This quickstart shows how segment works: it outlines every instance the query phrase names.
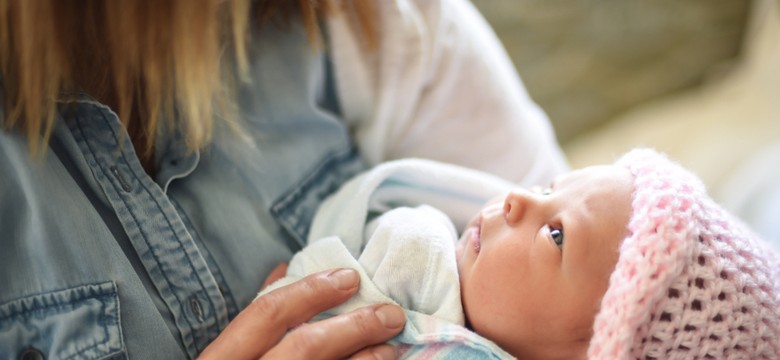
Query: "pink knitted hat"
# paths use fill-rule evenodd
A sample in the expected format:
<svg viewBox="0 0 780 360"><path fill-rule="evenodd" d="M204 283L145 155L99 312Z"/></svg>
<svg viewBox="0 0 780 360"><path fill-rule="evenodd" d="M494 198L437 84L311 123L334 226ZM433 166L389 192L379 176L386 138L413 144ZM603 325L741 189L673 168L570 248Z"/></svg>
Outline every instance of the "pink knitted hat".
<svg viewBox="0 0 780 360"><path fill-rule="evenodd" d="M589 359L780 359L780 256L708 197L703 183L692 174L652 149L632 150L615 163L630 170L634 176L633 214L628 226L629 234L620 247L620 255L594 324L594 332L588 351Z"/></svg>

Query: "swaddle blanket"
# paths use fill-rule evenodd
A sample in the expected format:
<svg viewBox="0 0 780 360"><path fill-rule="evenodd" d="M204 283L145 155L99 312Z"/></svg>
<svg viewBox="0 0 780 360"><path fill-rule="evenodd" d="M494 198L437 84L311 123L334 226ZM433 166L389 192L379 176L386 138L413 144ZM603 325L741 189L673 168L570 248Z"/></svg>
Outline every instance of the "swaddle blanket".
<svg viewBox="0 0 780 360"><path fill-rule="evenodd" d="M324 202L315 217L308 239L309 245L293 257L288 268L287 276L271 285L262 294L300 279L308 274L333 268L346 267L357 270L362 280L359 293L345 303L321 315L325 317L347 312L368 305L382 303L398 304L406 310L407 322L404 330L392 340L403 358L422 357L436 359L511 358L509 354L490 341L465 328L454 249L458 232L486 201L509 190L513 185L501 179L479 172L455 166L419 159L405 159L382 164L346 183L339 191Z"/></svg>

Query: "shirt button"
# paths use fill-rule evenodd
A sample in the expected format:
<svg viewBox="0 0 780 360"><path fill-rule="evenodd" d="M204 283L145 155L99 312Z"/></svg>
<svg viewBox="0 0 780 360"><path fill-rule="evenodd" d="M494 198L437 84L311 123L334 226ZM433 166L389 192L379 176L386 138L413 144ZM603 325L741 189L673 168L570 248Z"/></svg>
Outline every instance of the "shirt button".
<svg viewBox="0 0 780 360"><path fill-rule="evenodd" d="M109 169L110 171L115 177L120 184L121 188L126 192L131 192L132 190L132 186L130 183L123 175L116 166L111 166Z"/></svg>
<svg viewBox="0 0 780 360"><path fill-rule="evenodd" d="M25 349L19 354L19 359L22 360L44 360L45 358L41 351L33 347L29 347Z"/></svg>
<svg viewBox="0 0 780 360"><path fill-rule="evenodd" d="M189 303L192 313L195 317L201 323L205 321L203 308L197 296L198 295L192 295L189 299Z"/></svg>

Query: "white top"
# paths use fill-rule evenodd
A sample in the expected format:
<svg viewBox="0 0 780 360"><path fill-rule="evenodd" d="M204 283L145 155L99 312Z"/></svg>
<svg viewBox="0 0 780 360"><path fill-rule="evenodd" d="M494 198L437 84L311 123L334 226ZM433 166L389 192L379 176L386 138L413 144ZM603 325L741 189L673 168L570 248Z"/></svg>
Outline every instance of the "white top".
<svg viewBox="0 0 780 360"><path fill-rule="evenodd" d="M372 165L386 160L410 157L423 157L479 169L513 180L524 186L545 183L555 175L566 171L566 162L557 144L547 117L529 97L498 39L471 3L464 0L374 1L380 16L378 23L379 49L373 53L361 50L360 39L343 14L337 14L328 21L327 28L338 93L344 118L351 126L362 154ZM479 149L469 156L460 151L447 151L463 147Z"/></svg>

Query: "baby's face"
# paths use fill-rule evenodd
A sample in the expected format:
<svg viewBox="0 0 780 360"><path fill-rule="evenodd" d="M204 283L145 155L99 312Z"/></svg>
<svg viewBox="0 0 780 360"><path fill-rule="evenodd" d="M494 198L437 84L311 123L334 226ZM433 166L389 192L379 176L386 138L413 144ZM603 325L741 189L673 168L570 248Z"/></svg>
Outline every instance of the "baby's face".
<svg viewBox="0 0 780 360"><path fill-rule="evenodd" d="M516 356L524 358L570 357L584 353L591 335L591 327L601 299L608 286L609 277L617 262L619 245L627 234L627 223L631 214L632 176L626 169L613 166L599 166L582 169L557 178L549 189L541 191L515 190L488 203L467 226L458 243L457 257L463 303L467 319L473 329Z"/></svg>

